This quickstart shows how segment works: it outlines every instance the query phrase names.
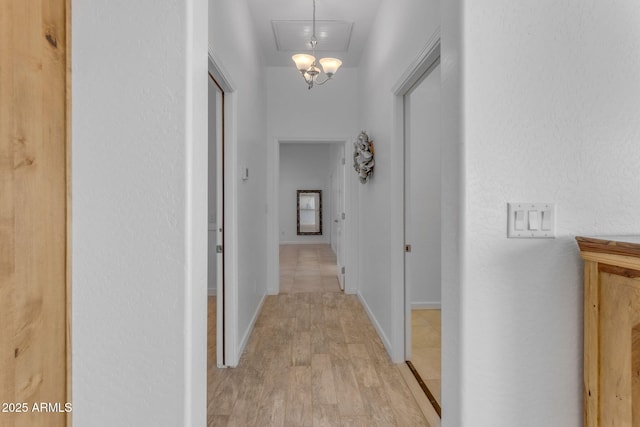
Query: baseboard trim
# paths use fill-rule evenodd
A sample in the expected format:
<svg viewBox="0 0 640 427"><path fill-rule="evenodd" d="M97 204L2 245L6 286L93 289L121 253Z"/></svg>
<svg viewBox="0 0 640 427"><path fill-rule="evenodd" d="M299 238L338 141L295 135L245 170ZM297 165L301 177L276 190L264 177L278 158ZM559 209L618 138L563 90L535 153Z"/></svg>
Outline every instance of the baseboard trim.
<svg viewBox="0 0 640 427"><path fill-rule="evenodd" d="M436 309L440 310L441 308L441 303L439 302L412 302L411 304L411 308L412 310L425 309Z"/></svg>
<svg viewBox="0 0 640 427"><path fill-rule="evenodd" d="M329 245L331 244L327 241L319 240L315 241L283 241L278 243L281 245L312 245L316 244Z"/></svg>
<svg viewBox="0 0 640 427"><path fill-rule="evenodd" d="M384 332L366 301L360 292L357 292L358 299L364 308L368 316L377 332L387 351L389 358L392 353L391 348L392 348L389 340Z"/></svg>
<svg viewBox="0 0 640 427"><path fill-rule="evenodd" d="M264 302L266 298L266 295L263 295L251 320L247 329L244 334L239 346L238 351L238 363L242 355L250 337L253 331L255 324L260 313Z"/></svg>

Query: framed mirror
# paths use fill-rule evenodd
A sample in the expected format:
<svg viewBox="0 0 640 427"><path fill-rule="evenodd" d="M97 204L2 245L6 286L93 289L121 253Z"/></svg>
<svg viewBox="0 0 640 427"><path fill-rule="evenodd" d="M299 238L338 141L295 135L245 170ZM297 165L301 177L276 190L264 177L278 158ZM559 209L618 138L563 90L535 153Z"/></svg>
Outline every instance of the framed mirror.
<svg viewBox="0 0 640 427"><path fill-rule="evenodd" d="M297 235L322 235L322 190L297 190Z"/></svg>

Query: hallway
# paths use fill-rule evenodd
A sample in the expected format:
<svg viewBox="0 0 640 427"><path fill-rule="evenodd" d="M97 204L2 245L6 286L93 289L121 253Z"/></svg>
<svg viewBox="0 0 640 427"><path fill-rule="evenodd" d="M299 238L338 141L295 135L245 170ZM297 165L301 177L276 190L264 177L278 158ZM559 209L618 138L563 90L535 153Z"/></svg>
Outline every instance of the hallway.
<svg viewBox="0 0 640 427"><path fill-rule="evenodd" d="M343 294L334 282L327 279L335 260L327 249L329 245L296 245L288 248L289 255L282 258L281 272L285 281L289 277L302 277L303 289L288 285L289 293L266 297L254 331L236 369L217 369L210 355L208 375L208 426L429 426L397 367L390 362L382 343L356 296ZM215 328L209 328L209 342L215 341Z"/></svg>

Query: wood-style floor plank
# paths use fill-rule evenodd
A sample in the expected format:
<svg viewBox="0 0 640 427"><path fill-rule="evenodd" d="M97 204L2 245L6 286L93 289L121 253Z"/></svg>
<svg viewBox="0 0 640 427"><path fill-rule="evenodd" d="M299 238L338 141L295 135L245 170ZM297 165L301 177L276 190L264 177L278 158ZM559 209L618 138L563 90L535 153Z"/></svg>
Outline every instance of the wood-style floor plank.
<svg viewBox="0 0 640 427"><path fill-rule="evenodd" d="M411 361L421 377L437 401L441 406L441 311L434 309L417 309L411 311L412 321L412 356Z"/></svg>
<svg viewBox="0 0 640 427"><path fill-rule="evenodd" d="M215 364L215 351L209 363L208 426L275 426L279 427L300 426L310 427L333 426L429 426L396 365L390 362L384 347L356 296L326 290L321 282L316 281L316 287L309 287L314 278L312 274L329 274L332 258L326 254L331 249L326 245L301 245L296 249L289 247L281 253L282 273L293 272L292 287L302 283L301 289L290 288L288 293L266 298L252 334L238 367L233 369L216 369ZM209 327L209 340L215 339L215 327ZM299 269L304 279L300 283L295 274Z"/></svg>

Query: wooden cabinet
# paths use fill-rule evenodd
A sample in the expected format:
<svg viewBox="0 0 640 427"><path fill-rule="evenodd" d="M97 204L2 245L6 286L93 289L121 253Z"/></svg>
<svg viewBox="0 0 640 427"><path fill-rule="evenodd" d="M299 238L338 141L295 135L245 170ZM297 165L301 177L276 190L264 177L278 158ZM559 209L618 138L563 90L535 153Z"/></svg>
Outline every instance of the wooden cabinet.
<svg viewBox="0 0 640 427"><path fill-rule="evenodd" d="M585 263L584 320L584 427L605 426L640 426L640 236L614 236L596 238L576 237Z"/></svg>

